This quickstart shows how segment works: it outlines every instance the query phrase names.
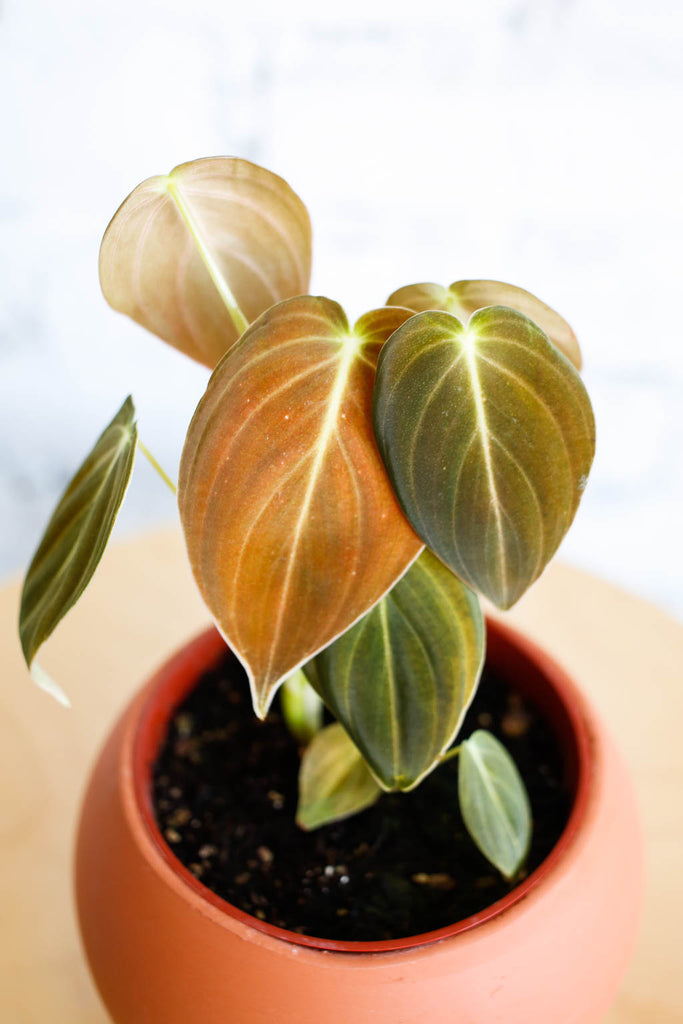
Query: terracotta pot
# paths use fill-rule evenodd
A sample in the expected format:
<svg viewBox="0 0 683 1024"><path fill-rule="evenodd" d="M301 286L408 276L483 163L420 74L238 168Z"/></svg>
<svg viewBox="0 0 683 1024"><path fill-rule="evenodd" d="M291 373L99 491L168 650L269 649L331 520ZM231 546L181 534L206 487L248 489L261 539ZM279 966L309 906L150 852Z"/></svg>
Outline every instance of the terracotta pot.
<svg viewBox="0 0 683 1024"><path fill-rule="evenodd" d="M641 840L630 782L610 736L563 670L529 641L499 624L489 623L489 660L542 708L563 751L574 799L569 824L548 859L507 897L476 916L424 936L369 944L316 940L267 925L216 897L182 866L165 843L154 822L150 792L151 767L173 711L224 646L214 630L203 634L168 662L131 705L113 731L97 763L84 803L77 845L76 890L82 937L97 984L115 1024L453 1024L599 1024L612 1001L634 944L642 892Z"/></svg>

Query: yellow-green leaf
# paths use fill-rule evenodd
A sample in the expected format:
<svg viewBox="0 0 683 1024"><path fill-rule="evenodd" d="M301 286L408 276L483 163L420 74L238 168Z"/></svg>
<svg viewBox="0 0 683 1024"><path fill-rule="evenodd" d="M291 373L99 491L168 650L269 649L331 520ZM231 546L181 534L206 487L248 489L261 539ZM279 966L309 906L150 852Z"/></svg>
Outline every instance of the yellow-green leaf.
<svg viewBox="0 0 683 1024"><path fill-rule="evenodd" d="M323 702L311 685L301 668L285 680L280 690L282 712L288 729L297 741L304 745L308 744L321 729L323 724L324 707Z"/></svg>
<svg viewBox="0 0 683 1024"><path fill-rule="evenodd" d="M532 832L531 808L525 785L511 756L502 744L489 731L477 730L460 745L458 795L463 820L473 840L487 859L496 866L507 879L514 878L528 855Z"/></svg>
<svg viewBox="0 0 683 1024"><path fill-rule="evenodd" d="M363 316L352 330L340 305L328 299L305 296L285 301L262 315L217 366L190 425L181 463L178 494L181 519L193 572L206 603L227 640L248 671L256 712L263 718L280 683L364 615L401 576L423 547L400 510L378 453L372 429L371 404L377 354L385 338L411 314L405 310L383 309Z"/></svg>
<svg viewBox="0 0 683 1024"><path fill-rule="evenodd" d="M312 830L350 816L374 804L381 794L381 790L364 761L362 756L340 724L335 722L317 734L303 755L299 776L299 799L296 818L298 825L303 829Z"/></svg>
<svg viewBox="0 0 683 1024"><path fill-rule="evenodd" d="M406 286L393 293L387 301L387 305L404 306L416 312L431 310L441 310L450 312L466 323L471 315L478 310L490 306L506 306L524 314L536 323L545 332L556 347L580 370L582 363L581 354L577 339L569 324L553 309L524 289L503 282L487 280L465 280L452 283L448 289L436 284L425 283Z"/></svg>
<svg viewBox="0 0 683 1024"><path fill-rule="evenodd" d="M122 204L105 232L100 253L100 278L104 295L113 308L124 313L190 357L212 368L251 322L274 303L308 291L311 259L311 227L306 207L283 179L259 166L238 158L216 157L184 163L166 175L151 177L138 186Z"/></svg>
<svg viewBox="0 0 683 1024"><path fill-rule="evenodd" d="M456 736L476 688L483 663L485 644L485 627L477 597L427 550L371 612L314 659L315 675L310 678L325 702L349 733L384 789L411 790L432 770Z"/></svg>
<svg viewBox="0 0 683 1024"><path fill-rule="evenodd" d="M381 454L405 513L420 537L458 576L501 608L509 608L541 573L570 526L585 487L594 452L595 426L589 398L579 375L536 324L523 315L504 307L488 307L474 314L466 327L448 312L417 313L393 334L380 354L374 398L374 423Z"/></svg>
<svg viewBox="0 0 683 1024"><path fill-rule="evenodd" d="M87 587L103 554L129 481L134 458L137 434L134 405L129 395L117 414L101 435L62 496L33 558L24 582L20 607L19 630L22 649L30 669L38 650ZM34 677L39 684L59 698L61 690L34 664Z"/></svg>

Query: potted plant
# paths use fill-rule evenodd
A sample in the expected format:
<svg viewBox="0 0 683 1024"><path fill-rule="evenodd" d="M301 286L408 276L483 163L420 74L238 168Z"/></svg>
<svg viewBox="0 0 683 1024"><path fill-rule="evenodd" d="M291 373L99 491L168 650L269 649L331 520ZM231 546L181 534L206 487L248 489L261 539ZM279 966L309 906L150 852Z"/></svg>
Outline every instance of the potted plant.
<svg viewBox="0 0 683 1024"><path fill-rule="evenodd" d="M100 259L101 284L108 302L213 371L184 442L177 493L181 521L193 574L216 626L180 651L143 690L116 726L93 773L84 805L77 850L77 895L83 939L95 977L116 1024L349 1021L597 1024L611 1001L633 944L641 890L640 844L630 785L610 737L565 672L529 641L481 613L480 594L502 610L511 606L543 571L573 520L594 454L594 423L575 336L560 315L522 289L489 280L407 286L351 326L338 303L308 294L311 236L307 210L284 180L242 159L198 160L144 182L123 202L104 235ZM27 574L20 612L21 644L35 680L62 700L64 692L34 661L37 650L87 586L103 551L128 484L137 447L172 484L137 436L134 405L128 397L63 494Z"/></svg>

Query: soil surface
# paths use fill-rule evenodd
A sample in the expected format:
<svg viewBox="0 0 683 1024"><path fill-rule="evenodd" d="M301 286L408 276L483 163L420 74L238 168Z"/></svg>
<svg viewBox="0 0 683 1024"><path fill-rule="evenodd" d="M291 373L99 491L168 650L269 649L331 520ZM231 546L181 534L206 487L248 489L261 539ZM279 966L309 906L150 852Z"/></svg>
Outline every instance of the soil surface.
<svg viewBox="0 0 683 1024"><path fill-rule="evenodd" d="M347 820L307 833L295 826L299 750L282 721L277 700L265 723L257 720L252 711L246 674L233 656L229 655L207 674L176 713L154 772L154 802L159 828L173 852L203 884L234 905L265 922L303 934L346 941L374 941L422 934L448 925L482 910L513 889L479 853L462 824L457 801L458 758L439 767L410 794L384 794L375 806ZM535 710L487 667L460 734L463 738L479 727L489 729L505 743L527 784L534 816L534 832L529 860L518 882L548 855L567 822L571 801L562 784L562 765L548 727Z"/></svg>

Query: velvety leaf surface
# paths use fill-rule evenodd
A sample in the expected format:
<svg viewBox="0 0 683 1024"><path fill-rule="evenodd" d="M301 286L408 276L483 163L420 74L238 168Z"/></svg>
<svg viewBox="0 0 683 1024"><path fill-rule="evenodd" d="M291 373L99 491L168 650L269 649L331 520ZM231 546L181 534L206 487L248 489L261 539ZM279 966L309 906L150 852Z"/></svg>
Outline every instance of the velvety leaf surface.
<svg viewBox="0 0 683 1024"><path fill-rule="evenodd" d="M247 326L272 304L308 291L311 257L311 227L306 207L283 179L259 166L238 158L209 158L182 164L166 175L151 177L136 188L117 211L103 238L100 255L100 281L108 302L178 349L212 368Z"/></svg>
<svg viewBox="0 0 683 1024"><path fill-rule="evenodd" d="M257 714L264 716L280 682L346 630L384 595L423 547L403 516L381 462L372 431L371 404L377 354L383 340L411 315L409 311L384 309L365 315L351 332L342 307L327 299L307 296L286 301L264 313L216 368L192 421L182 456L179 485L179 506L191 564L206 603L227 640L248 670Z"/></svg>
<svg viewBox="0 0 683 1024"><path fill-rule="evenodd" d="M485 645L485 626L476 596L431 553L426 550L377 606L315 659L316 675L311 679L325 702L347 730L384 788L410 790L431 770L454 739L473 696L483 664Z"/></svg>
<svg viewBox="0 0 683 1024"><path fill-rule="evenodd" d="M317 734L303 755L299 776L299 799L296 818L298 825L307 830L312 830L357 813L374 804L382 792L360 753L341 725L334 722Z"/></svg>
<svg viewBox="0 0 683 1024"><path fill-rule="evenodd" d="M137 432L133 400L128 397L117 414L101 435L62 496L33 558L24 582L20 608L19 631L24 656L30 668L38 650L87 587L103 554L129 481L134 459ZM59 690L39 668L35 676L38 682L59 698Z"/></svg>
<svg viewBox="0 0 683 1024"><path fill-rule="evenodd" d="M486 280L466 280L453 283L448 289L432 283L423 283L403 287L392 294L387 301L388 305L405 306L416 312L439 310L450 312L467 324L470 316L478 310L490 306L506 306L524 314L536 323L548 336L553 343L573 364L577 369L581 369L582 361L580 349L575 335L569 324L549 306L524 289L502 282Z"/></svg>
<svg viewBox="0 0 683 1024"><path fill-rule="evenodd" d="M532 823L530 804L524 783L512 758L503 745L490 733L484 730L476 730L461 746L459 755L459 800L462 816L469 833L482 853L510 880L517 873L527 857L531 841Z"/></svg>
<svg viewBox="0 0 683 1024"><path fill-rule="evenodd" d="M530 319L505 307L490 307L474 313L467 328L446 311L417 314L396 331L380 353L374 402L374 422L380 450L406 515L422 539L458 576L501 608L509 608L540 574L572 523L594 455L595 427L590 402L579 374Z"/></svg>

